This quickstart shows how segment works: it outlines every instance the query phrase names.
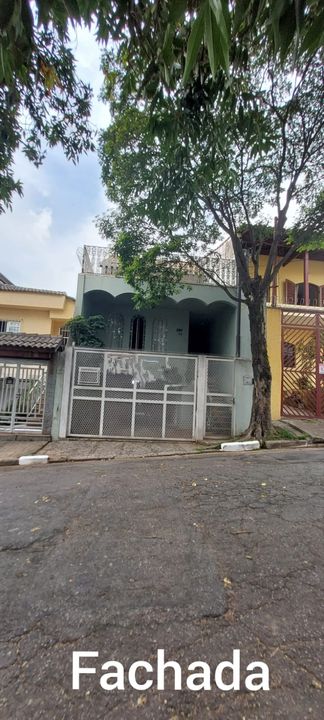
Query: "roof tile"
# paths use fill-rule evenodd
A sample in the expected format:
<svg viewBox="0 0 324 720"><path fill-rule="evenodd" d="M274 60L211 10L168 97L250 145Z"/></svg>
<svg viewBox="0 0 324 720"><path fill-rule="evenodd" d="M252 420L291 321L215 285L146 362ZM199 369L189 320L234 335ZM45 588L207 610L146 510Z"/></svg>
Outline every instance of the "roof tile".
<svg viewBox="0 0 324 720"><path fill-rule="evenodd" d="M22 333L4 333L0 333L0 348L8 347L15 348L55 350L58 350L64 343L62 336L55 336L34 334Z"/></svg>

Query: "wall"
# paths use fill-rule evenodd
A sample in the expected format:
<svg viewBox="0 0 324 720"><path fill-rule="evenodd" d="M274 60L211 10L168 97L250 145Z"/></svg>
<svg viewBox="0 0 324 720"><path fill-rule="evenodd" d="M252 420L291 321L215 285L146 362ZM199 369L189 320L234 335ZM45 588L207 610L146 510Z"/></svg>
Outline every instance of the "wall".
<svg viewBox="0 0 324 720"><path fill-rule="evenodd" d="M42 293L37 293L6 291L2 293L0 289L0 320L13 320L20 321L21 325L20 331L26 333L49 334L56 335L67 320L73 317L75 300L66 296Z"/></svg>
<svg viewBox="0 0 324 720"><path fill-rule="evenodd" d="M166 318L168 322L168 350L172 352L186 353L188 349L189 311L206 316L211 330L211 342L209 353L216 354L234 356L236 348L236 325L237 303L229 298L222 289L211 285L194 285L189 288L185 287L155 309L138 311L132 307L132 288L123 279L110 276L80 274L78 278L77 295L75 313L87 315L103 314L104 318L109 312L116 312L124 315L124 328L123 349L128 349L130 325L132 316L138 313L144 316L146 320L146 334L145 349L150 351L152 347L152 327L154 318ZM249 358L250 352L249 326L246 307L242 304L241 345L241 353ZM107 336L102 338L106 345Z"/></svg>
<svg viewBox="0 0 324 720"><path fill-rule="evenodd" d="M280 268L276 284L278 285L277 290L277 303L285 304L285 281L288 280L297 284L304 282L304 263L302 258L295 258L286 265ZM315 260L309 260L309 283L319 286L324 285L324 265L323 261ZM260 273L263 274L267 263L267 257L261 255L260 262Z"/></svg>
<svg viewBox="0 0 324 720"><path fill-rule="evenodd" d="M281 344L281 310L278 308L268 308L267 313L267 323L266 330L267 334L268 352L272 375L271 413L272 415L272 420L278 420L281 416L281 393L282 371Z"/></svg>
<svg viewBox="0 0 324 720"><path fill-rule="evenodd" d="M36 309L33 310L21 308L8 308L0 305L0 320L11 320L20 321L21 325L20 330L22 332L28 333L51 334L51 321L48 312Z"/></svg>

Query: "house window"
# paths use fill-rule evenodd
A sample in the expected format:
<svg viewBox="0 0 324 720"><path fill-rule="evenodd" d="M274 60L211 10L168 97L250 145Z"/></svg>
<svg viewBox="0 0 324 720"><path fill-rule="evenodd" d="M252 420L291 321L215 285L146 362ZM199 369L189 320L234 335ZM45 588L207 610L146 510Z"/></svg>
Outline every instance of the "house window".
<svg viewBox="0 0 324 720"><path fill-rule="evenodd" d="M124 330L124 319L123 315L119 314L110 314L107 318L107 348L119 349L123 346Z"/></svg>
<svg viewBox="0 0 324 720"><path fill-rule="evenodd" d="M10 321L0 320L0 332L20 333L21 324L20 321Z"/></svg>
<svg viewBox="0 0 324 720"><path fill-rule="evenodd" d="M151 349L155 352L167 352L167 331L168 333L167 321L163 319L154 319L153 323Z"/></svg>
<svg viewBox="0 0 324 720"><path fill-rule="evenodd" d="M133 317L131 321L130 335L129 348L132 349L136 349L140 350L144 348L145 340L145 333L146 325L145 318L139 315Z"/></svg>
<svg viewBox="0 0 324 720"><path fill-rule="evenodd" d="M320 306L320 289L316 284L309 283L309 305L314 306ZM300 283L297 287L297 304L304 305L305 303L305 296L304 283Z"/></svg>
<svg viewBox="0 0 324 720"><path fill-rule="evenodd" d="M283 351L283 364L284 368L294 368L296 365L296 349L294 343L284 342Z"/></svg>

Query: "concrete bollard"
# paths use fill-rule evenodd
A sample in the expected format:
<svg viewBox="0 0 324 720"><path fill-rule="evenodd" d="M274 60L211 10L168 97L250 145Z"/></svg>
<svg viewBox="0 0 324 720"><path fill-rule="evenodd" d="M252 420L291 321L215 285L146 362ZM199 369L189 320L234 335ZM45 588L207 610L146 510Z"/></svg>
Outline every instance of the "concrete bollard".
<svg viewBox="0 0 324 720"><path fill-rule="evenodd" d="M49 457L48 455L33 455L29 456L23 456L19 457L19 465L27 465L40 464L44 464L48 463Z"/></svg>
<svg viewBox="0 0 324 720"><path fill-rule="evenodd" d="M245 441L227 442L221 444L221 451L244 451L255 450L260 449L260 443L256 439L251 441Z"/></svg>

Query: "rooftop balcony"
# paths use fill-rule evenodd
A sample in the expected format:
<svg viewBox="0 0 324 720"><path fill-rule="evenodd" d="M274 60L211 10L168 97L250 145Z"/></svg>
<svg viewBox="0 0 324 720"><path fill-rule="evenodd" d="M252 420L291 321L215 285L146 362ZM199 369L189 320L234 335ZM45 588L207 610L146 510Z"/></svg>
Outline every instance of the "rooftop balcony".
<svg viewBox="0 0 324 720"><path fill-rule="evenodd" d="M237 272L235 260L222 258L218 253L199 258L199 263L212 277L209 277L193 263L183 262L183 281L192 284L214 285L213 277L229 287L236 287L237 283ZM85 245L79 253L79 258L83 274L102 275L120 277L119 264L117 256L113 254L109 248L101 246L95 246Z"/></svg>

